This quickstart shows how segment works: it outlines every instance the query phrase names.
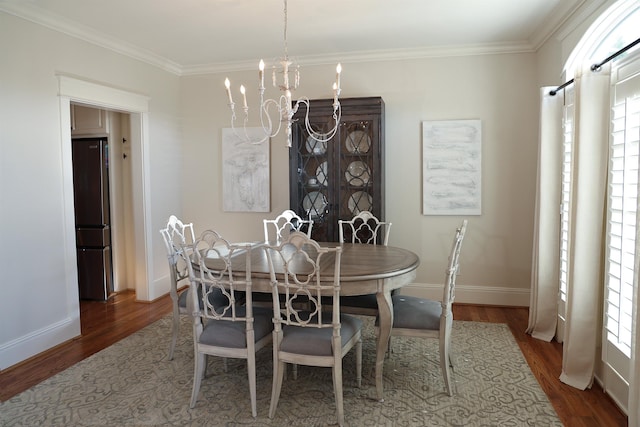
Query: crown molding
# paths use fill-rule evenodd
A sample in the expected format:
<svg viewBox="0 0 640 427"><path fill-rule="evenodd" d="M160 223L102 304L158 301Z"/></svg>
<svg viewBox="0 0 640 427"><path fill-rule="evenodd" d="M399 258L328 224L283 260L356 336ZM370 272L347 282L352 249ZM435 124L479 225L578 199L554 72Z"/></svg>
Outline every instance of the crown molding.
<svg viewBox="0 0 640 427"><path fill-rule="evenodd" d="M30 3L5 2L0 0L0 10L73 37L146 63L178 76L212 74L237 71L253 70L257 67L255 61L243 61L185 66L153 53L104 34L98 33L94 29L43 11ZM337 61L345 63L380 62L464 56L527 53L536 52L539 44L549 36L576 8L568 8L559 18L558 22L555 26L545 27L539 32L543 36L537 37L535 43L528 41L517 41L504 43L468 45L431 46L407 49L373 50L354 52L338 52L330 54L297 57L298 63L309 66L333 64ZM573 4L590 0L571 0Z"/></svg>
<svg viewBox="0 0 640 427"><path fill-rule="evenodd" d="M571 20L566 23L568 25L560 26L557 33L557 40L563 41L579 26L595 13L597 9L611 1L609 0L584 0L578 9L574 11L571 17Z"/></svg>
<svg viewBox="0 0 640 427"><path fill-rule="evenodd" d="M178 64L151 52L129 44L115 38L99 33L94 29L62 18L56 15L44 12L40 9L27 2L16 3L0 2L0 10L10 14L67 35L110 50L151 65L177 75L181 75L182 67Z"/></svg>
<svg viewBox="0 0 640 427"><path fill-rule="evenodd" d="M450 57L523 53L531 53L537 50L528 42L513 42L492 44L427 47L411 49L373 50L368 51L335 53L327 55L299 56L295 58L298 64L306 66L312 66L333 64L337 62L346 63L378 62ZM191 75L214 74L228 72L256 70L257 61L239 61L195 66L187 66L182 68L182 75Z"/></svg>
<svg viewBox="0 0 640 427"><path fill-rule="evenodd" d="M559 2L558 8L554 12L551 19L545 21L542 26L540 26L531 38L531 43L538 49L555 33L582 7L590 0L567 0ZM600 2L605 0L596 0Z"/></svg>

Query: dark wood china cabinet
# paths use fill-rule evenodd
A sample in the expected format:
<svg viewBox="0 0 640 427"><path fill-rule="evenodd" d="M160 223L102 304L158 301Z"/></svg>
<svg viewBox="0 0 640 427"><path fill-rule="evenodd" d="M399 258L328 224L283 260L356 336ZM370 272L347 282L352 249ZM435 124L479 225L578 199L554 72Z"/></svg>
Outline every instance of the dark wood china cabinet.
<svg viewBox="0 0 640 427"><path fill-rule="evenodd" d="M381 221L385 220L384 163L384 101L379 97L361 98L349 98L340 100L342 112L339 128L334 137L326 143L320 143L310 137L305 128L306 107L302 105L294 117L292 129L292 146L290 150L290 208L303 218L314 220L312 238L318 241L339 241L338 219L350 219L360 211L369 210ZM309 123L316 132L325 132L333 127L333 99L310 101Z"/></svg>

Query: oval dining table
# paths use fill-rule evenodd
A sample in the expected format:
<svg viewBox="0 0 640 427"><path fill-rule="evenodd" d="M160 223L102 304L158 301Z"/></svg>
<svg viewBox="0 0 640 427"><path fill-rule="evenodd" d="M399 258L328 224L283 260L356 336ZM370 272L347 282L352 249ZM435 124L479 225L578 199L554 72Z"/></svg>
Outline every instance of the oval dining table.
<svg viewBox="0 0 640 427"><path fill-rule="evenodd" d="M342 246L340 276L340 295L345 296L376 294L379 316L379 329L376 346L376 363L375 368L376 396L379 401L383 401L383 366L393 323L393 313L391 292L412 282L416 276L416 270L419 264L419 257L411 251L399 247L365 244L326 242L318 242L320 246L327 247ZM271 289L268 258L264 249L268 250L268 242L252 243L251 263L252 291L270 293ZM333 252L323 258L320 271L321 281L333 282ZM235 273L244 273L246 266L246 258L241 253L233 257L232 265ZM209 267L215 269L215 260L205 260ZM282 273L276 263L274 267L277 274Z"/></svg>

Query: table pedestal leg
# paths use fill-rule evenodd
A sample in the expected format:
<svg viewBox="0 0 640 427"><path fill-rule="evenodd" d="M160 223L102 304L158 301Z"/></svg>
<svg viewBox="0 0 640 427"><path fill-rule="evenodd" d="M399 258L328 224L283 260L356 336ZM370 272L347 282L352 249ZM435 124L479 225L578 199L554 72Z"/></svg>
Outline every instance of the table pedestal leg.
<svg viewBox="0 0 640 427"><path fill-rule="evenodd" d="M383 402L383 366L393 323L393 314L390 290L382 291L377 291L377 298L379 317L379 324L377 340L376 361L375 369L376 381L376 392L378 401Z"/></svg>

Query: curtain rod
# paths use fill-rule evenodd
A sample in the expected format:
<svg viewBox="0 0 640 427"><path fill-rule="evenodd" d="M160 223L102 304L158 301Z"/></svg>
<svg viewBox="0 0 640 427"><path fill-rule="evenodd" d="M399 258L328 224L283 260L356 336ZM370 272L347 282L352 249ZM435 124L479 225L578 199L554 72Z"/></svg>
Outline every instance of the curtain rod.
<svg viewBox="0 0 640 427"><path fill-rule="evenodd" d="M607 63L636 45L640 43L640 38L634 41L616 52L601 62L596 64L594 64L590 67L591 71L595 71L599 70L601 66ZM574 79L572 79L559 86L555 89L550 91L548 95L555 96L558 91L568 86L573 83L574 83Z"/></svg>

